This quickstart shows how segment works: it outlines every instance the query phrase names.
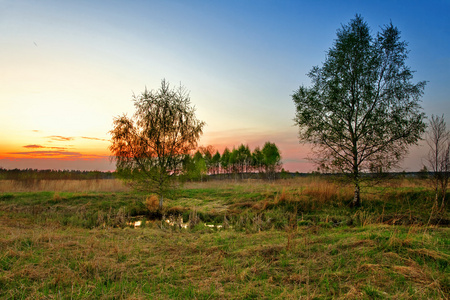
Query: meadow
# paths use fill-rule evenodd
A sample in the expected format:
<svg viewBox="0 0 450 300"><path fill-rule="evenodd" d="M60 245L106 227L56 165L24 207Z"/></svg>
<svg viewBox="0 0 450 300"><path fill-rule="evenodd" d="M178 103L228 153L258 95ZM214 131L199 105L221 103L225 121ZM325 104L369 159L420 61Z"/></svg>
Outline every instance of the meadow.
<svg viewBox="0 0 450 300"><path fill-rule="evenodd" d="M351 187L330 178L309 176L275 181L247 180L186 183L166 199L163 213L157 210L154 196L132 191L114 179L87 180L29 181L0 180L0 298L5 299L448 299L450 295L450 209L440 210L433 206L433 191L424 180L413 178L398 178L379 185L364 187L362 195L363 207L357 209L348 207L354 193Z"/></svg>

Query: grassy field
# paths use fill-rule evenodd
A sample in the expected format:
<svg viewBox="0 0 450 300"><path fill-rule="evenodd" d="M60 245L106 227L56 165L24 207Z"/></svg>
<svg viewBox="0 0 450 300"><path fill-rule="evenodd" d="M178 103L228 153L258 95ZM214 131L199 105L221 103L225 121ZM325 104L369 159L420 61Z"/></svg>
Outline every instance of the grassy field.
<svg viewBox="0 0 450 300"><path fill-rule="evenodd" d="M450 243L449 210L439 211L433 208L433 194L423 181L398 179L383 185L364 188L362 208L354 209L347 207L352 195L352 187L316 177L309 177L271 182L258 181L189 183L168 198L163 216L156 211L151 197L133 192L111 180L29 184L0 182L0 299L336 299L448 299L450 295ZM192 222L187 229L169 225L168 221L175 222ZM141 227L133 228L134 221L141 221Z"/></svg>

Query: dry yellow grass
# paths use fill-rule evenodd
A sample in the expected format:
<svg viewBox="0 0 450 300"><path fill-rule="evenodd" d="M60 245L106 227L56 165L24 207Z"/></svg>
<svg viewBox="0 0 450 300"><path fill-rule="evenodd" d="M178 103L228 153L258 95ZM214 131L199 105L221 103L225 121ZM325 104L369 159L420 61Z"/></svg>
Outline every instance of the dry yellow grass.
<svg viewBox="0 0 450 300"><path fill-rule="evenodd" d="M26 181L4 180L0 180L0 192L6 193L11 192L39 192L43 191L62 192L121 192L130 191L129 187L125 186L120 180L114 179L101 179L99 180L42 180Z"/></svg>
<svg viewBox="0 0 450 300"><path fill-rule="evenodd" d="M289 248L289 233L273 231L244 234L232 231L220 231L208 233L177 231L166 231L149 226L142 229L116 228L105 230L95 229L87 231L79 228L61 228L57 226L42 226L27 220L20 220L20 228L12 217L0 222L6 270L1 280L11 288L2 292L5 297L18 298L23 293L29 298L58 298L59 292L75 299L91 298L138 299L156 298L161 299L237 299L248 298L309 299L315 298L328 299L419 298L446 299L448 294L442 274L426 265L419 265L408 255L413 245L409 244L406 252L393 253L391 249L383 249L385 242L377 237L386 235L387 227L368 227L363 232L357 228L335 229L319 229L316 234L305 228L296 228ZM22 287L20 280L27 283ZM445 254L435 251L440 256Z"/></svg>
<svg viewBox="0 0 450 300"><path fill-rule="evenodd" d="M83 193L89 191L125 189L119 180L37 182L26 191L51 190L57 193L15 194L3 195L0 201L0 298L51 299L67 298L82 299L256 299L369 299L382 298L405 299L448 299L450 291L448 238L450 230L446 227L426 227L416 224L410 227L381 225L376 207L368 205L369 209L349 209L339 203L352 196L352 188L325 178L305 177L272 182L255 180L189 183L180 192L181 198L168 199L168 218L173 221L176 216L195 206L189 218L215 216L219 208L227 212L226 217L219 216L230 225L229 229L212 229L202 224L184 229L157 221L143 222L141 226L131 229L127 213L132 210L138 215L145 209L155 209L159 198L151 194L142 204L143 197L136 198L132 193ZM395 217L405 215L398 207L394 206L389 212ZM388 204L395 205L406 202L386 199ZM12 182L8 186L10 193L17 183ZM235 215L228 214L230 206L235 208ZM75 191L72 195L64 191ZM409 205L405 204L409 216Z"/></svg>
<svg viewBox="0 0 450 300"><path fill-rule="evenodd" d="M146 206L149 211L153 213L154 212L156 212L159 208L159 200L157 195L153 194L146 198L145 203Z"/></svg>

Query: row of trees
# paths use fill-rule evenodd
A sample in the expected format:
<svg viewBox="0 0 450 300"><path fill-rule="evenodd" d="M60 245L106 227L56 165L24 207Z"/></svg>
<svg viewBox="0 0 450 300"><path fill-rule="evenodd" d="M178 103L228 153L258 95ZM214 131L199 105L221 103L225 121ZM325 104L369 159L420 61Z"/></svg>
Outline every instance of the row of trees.
<svg viewBox="0 0 450 300"><path fill-rule="evenodd" d="M204 175L229 174L234 174L236 179L239 175L243 178L245 173L260 173L264 178L271 179L275 178L276 173L281 169L281 155L279 149L274 143L266 142L262 148L256 147L252 153L247 145L242 144L236 148L234 147L231 151L226 147L221 154L211 146L201 147L193 155L185 154L183 161L183 173L188 180L203 180Z"/></svg>
<svg viewBox="0 0 450 300"><path fill-rule="evenodd" d="M0 167L0 180L17 180L21 181L34 180L91 180L106 179L110 179L114 178L114 173L110 172L90 171L68 170L53 170L49 169L45 170L31 169L4 169Z"/></svg>

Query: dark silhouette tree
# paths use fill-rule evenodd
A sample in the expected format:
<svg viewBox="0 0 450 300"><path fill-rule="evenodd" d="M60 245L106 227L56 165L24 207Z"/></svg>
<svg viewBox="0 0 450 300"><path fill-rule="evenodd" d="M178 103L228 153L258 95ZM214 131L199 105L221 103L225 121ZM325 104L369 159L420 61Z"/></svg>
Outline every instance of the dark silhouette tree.
<svg viewBox="0 0 450 300"><path fill-rule="evenodd" d="M312 143L316 152L317 163L332 170L348 174L354 185L354 196L352 205L361 206L360 191L361 173L370 169L387 170L395 166L407 152L409 145L417 143L426 127L424 120L425 116L419 103L426 82L412 83L413 73L405 63L408 55L407 43L400 39L400 31L391 24L385 26L373 38L369 28L360 15L354 19L337 31L337 37L329 51L322 67L313 67L309 74L313 84L309 88L302 86L292 95L296 108L295 122L299 127L299 137L302 142Z"/></svg>
<svg viewBox="0 0 450 300"><path fill-rule="evenodd" d="M124 179L132 183L135 188L157 193L160 197L159 205L162 209L164 197L173 186L174 181L172 179L182 171L182 163L184 156L197 147L197 142L201 136L203 127L205 123L197 119L195 115L195 108L190 105L190 98L184 87L170 88L169 83L162 79L161 86L158 90L144 91L140 96L133 96L134 105L136 109L133 118L128 118L125 114L114 119L114 128L109 132L112 136L112 143L109 148L116 162L117 173Z"/></svg>

